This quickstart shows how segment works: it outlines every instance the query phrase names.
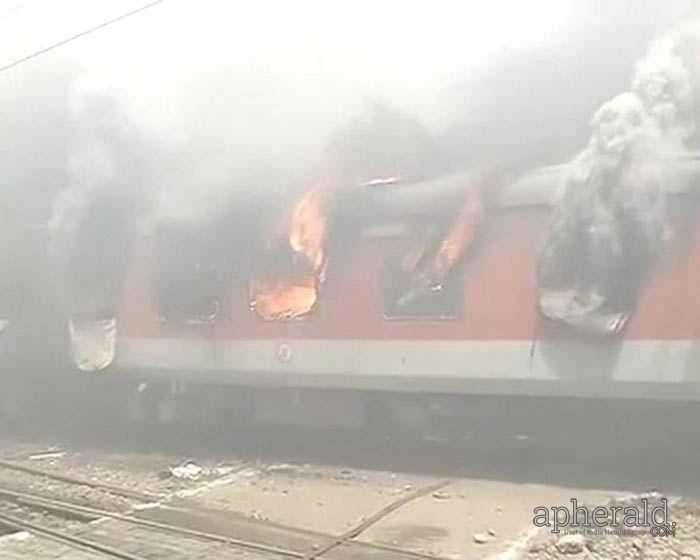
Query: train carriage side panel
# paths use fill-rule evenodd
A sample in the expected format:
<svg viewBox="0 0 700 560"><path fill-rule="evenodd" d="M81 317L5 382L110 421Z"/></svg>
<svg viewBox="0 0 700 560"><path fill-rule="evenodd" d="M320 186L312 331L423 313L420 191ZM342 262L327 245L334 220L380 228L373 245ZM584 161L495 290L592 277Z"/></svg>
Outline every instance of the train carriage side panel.
<svg viewBox="0 0 700 560"><path fill-rule="evenodd" d="M492 212L482 238L459 271L461 299L453 317L401 319L386 317L382 299L387 265L401 249L400 236L367 236L335 268L332 262L316 308L307 316L293 321L263 321L249 307L247 287L241 283L231 286L225 301L225 311L214 325L189 326L160 323L150 280L152 259L147 242L125 286L119 318L118 367L146 375L179 376L216 382L289 386L316 386L399 391L699 399L700 303L696 288L700 283L700 235L695 197L687 194L671 194L668 219L672 235L667 249L641 295L638 306L623 337L607 340L587 338L544 328L536 310L536 258L550 209L545 205L505 205Z"/></svg>

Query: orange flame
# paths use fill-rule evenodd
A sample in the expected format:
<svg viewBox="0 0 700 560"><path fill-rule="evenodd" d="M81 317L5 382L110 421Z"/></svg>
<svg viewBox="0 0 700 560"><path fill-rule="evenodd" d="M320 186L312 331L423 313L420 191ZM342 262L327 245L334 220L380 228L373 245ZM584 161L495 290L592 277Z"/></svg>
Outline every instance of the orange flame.
<svg viewBox="0 0 700 560"><path fill-rule="evenodd" d="M324 251L324 245L327 223L326 210L327 188L325 184L318 184L311 188L307 192L297 204L293 213L289 237L289 245L297 253L303 255L316 273L320 271L325 260Z"/></svg>
<svg viewBox="0 0 700 560"><path fill-rule="evenodd" d="M482 183L470 190L464 204L460 209L432 257L428 253L428 249L425 244L409 252L403 261L404 270L415 273L410 287L399 303L405 304L429 291L439 291L448 275L461 257L472 244L481 222L484 211L485 184Z"/></svg>
<svg viewBox="0 0 700 560"><path fill-rule="evenodd" d="M317 287L314 277L308 277L305 282L295 283L283 280L277 281L262 281L257 283L255 287L255 298L252 305L261 317L268 320L277 319L292 319L303 315L309 312L315 304L317 299Z"/></svg>
<svg viewBox="0 0 700 560"><path fill-rule="evenodd" d="M324 279L326 258L324 245L326 237L327 221L327 204L333 184L329 181L324 181L311 186L297 203L292 213L287 242L293 254L294 265L303 271L300 278L290 279L262 280L255 285L252 306L261 317L267 320L282 319L290 319L302 316L311 311L318 298L318 290Z"/></svg>

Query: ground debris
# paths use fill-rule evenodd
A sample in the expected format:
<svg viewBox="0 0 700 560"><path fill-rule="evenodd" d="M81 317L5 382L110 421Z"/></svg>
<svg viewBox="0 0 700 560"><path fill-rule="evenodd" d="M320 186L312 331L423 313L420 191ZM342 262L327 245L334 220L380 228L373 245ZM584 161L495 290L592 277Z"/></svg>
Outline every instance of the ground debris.
<svg viewBox="0 0 700 560"><path fill-rule="evenodd" d="M62 458L66 455L66 451L53 450L44 452L33 454L27 458L32 461L50 459L55 459Z"/></svg>
<svg viewBox="0 0 700 560"><path fill-rule="evenodd" d="M196 480L204 474L205 470L194 462L189 460L177 466L169 468L170 475L178 479L191 480Z"/></svg>
<svg viewBox="0 0 700 560"><path fill-rule="evenodd" d="M487 532L486 533L482 532L478 532L472 535L472 540L477 544L486 544L493 541L494 537Z"/></svg>
<svg viewBox="0 0 700 560"><path fill-rule="evenodd" d="M559 539L555 546L558 551L563 554L569 554L569 555L582 553L585 549L585 539L583 535L577 534L573 534L571 535L565 535Z"/></svg>

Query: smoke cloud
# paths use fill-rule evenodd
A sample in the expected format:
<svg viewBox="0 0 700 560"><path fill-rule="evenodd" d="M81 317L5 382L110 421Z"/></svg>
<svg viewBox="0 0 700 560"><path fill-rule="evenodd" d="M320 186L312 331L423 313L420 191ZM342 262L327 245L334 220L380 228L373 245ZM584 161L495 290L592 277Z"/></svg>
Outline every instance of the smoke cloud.
<svg viewBox="0 0 700 560"><path fill-rule="evenodd" d="M540 309L545 317L600 334L620 333L634 309L638 295L669 234L665 224L664 167L670 164L669 156L679 155L693 145L697 129L698 63L700 59L700 26L686 23L652 41L646 53L636 64L629 91L618 95L601 106L591 120L592 135L585 149L574 159L541 251L538 270L540 294L539 301Z"/></svg>
<svg viewBox="0 0 700 560"><path fill-rule="evenodd" d="M252 251L279 211L289 207L322 163L330 159L362 180L387 172L422 178L488 162L511 172L568 158L586 141L588 119L603 102L625 88L635 61L651 39L689 13L690 2L677 0L663 4L626 0L601 7L572 1L500 2L415 9L399 5L381 8L361 2L339 14L320 3L261 3L243 8L215 2L190 3L173 0L0 75L0 165L4 175L0 222L7 240L27 223L48 224L52 257L72 313L107 314L136 236L153 231L174 257L187 252L218 255L218 269L243 267L244 257L229 257ZM76 11L37 1L2 21L4 62L139 4L75 1ZM678 109L680 121L697 105L696 70L689 70L691 99ZM686 62L694 49L678 46L674 55ZM193 255L188 268L202 269L200 258ZM0 274L12 277L12 264L5 264ZM20 251L14 242L3 253Z"/></svg>

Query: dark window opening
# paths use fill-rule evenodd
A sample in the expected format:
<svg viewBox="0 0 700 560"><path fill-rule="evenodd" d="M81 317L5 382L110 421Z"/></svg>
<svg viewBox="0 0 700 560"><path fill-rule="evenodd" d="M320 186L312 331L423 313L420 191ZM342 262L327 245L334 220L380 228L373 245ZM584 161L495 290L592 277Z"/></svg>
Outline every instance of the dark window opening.
<svg viewBox="0 0 700 560"><path fill-rule="evenodd" d="M264 320L297 320L306 316L315 307L318 296L319 278L310 263L300 254L293 251L286 242L276 244L265 249L260 257L256 272L250 286L250 303L255 312Z"/></svg>
<svg viewBox="0 0 700 560"><path fill-rule="evenodd" d="M382 308L384 316L388 319L405 320L446 320L455 319L462 313L464 293L462 277L462 266L456 266L439 286L428 286L418 280L415 272L406 267L406 253L397 256L388 262L383 272L382 283Z"/></svg>
<svg viewBox="0 0 700 560"><path fill-rule="evenodd" d="M162 320L197 324L214 322L219 312L219 301L223 286L223 266L209 239L188 229L169 228L158 233L155 246L154 279L155 290L160 314Z"/></svg>

